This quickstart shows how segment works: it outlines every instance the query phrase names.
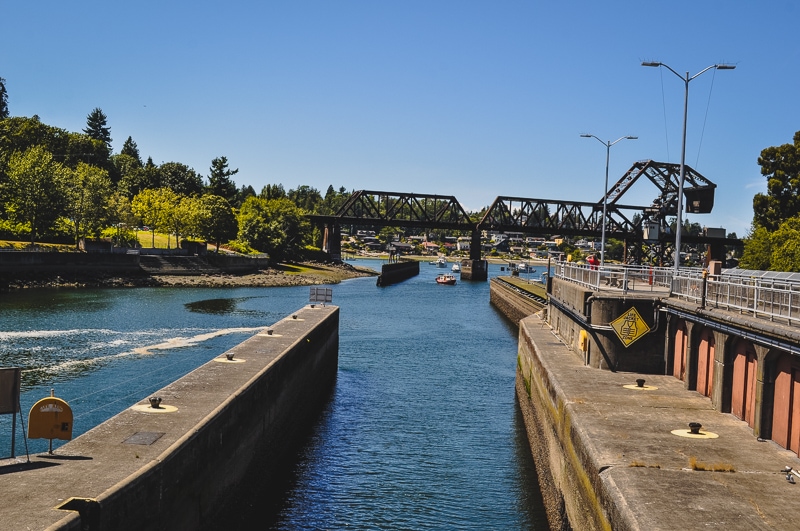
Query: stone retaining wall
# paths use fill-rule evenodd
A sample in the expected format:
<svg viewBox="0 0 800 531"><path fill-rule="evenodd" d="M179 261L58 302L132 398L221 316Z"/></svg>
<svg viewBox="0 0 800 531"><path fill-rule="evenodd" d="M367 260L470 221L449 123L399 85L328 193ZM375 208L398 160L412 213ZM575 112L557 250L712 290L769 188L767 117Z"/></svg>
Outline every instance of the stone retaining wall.
<svg viewBox="0 0 800 531"><path fill-rule="evenodd" d="M494 278L490 279L490 302L511 321L518 324L521 319L538 312L544 308L544 305L535 300L521 295L516 291L501 281Z"/></svg>

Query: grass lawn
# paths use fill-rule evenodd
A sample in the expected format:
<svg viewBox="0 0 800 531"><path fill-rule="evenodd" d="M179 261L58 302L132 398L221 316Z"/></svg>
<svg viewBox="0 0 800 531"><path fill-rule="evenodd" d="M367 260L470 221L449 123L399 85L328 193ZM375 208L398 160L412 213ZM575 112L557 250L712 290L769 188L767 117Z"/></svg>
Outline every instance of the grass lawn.
<svg viewBox="0 0 800 531"><path fill-rule="evenodd" d="M159 233L154 233L150 231L138 231L137 234L138 240L141 246L145 248L168 248L168 242L170 248L176 248L176 242L174 236L169 237L165 234Z"/></svg>
<svg viewBox="0 0 800 531"><path fill-rule="evenodd" d="M0 249L24 251L30 247L30 242L4 240L0 240ZM60 244L42 243L38 242L34 245L38 248L64 252L76 251L75 245L69 244Z"/></svg>

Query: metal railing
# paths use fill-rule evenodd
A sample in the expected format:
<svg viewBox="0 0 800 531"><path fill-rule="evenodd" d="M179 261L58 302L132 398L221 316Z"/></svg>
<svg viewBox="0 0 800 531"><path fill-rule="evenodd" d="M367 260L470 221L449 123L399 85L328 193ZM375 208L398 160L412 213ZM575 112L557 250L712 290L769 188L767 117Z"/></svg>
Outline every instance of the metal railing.
<svg viewBox="0 0 800 531"><path fill-rule="evenodd" d="M800 323L800 281L776 278L762 278L727 275L710 275L704 280L702 270L697 271L681 270L680 274L673 279L670 295L695 302L702 307L717 308L751 315L755 317L795 324Z"/></svg>
<svg viewBox="0 0 800 531"><path fill-rule="evenodd" d="M552 275L594 290L616 289L622 292L668 290L669 296L693 302L702 308L715 308L747 314L759 318L791 324L800 324L800 280L795 278L745 276L738 270L728 270L719 275L705 275L702 268L681 268L677 274L670 268L629 265L614 265L602 267L558 261L552 268Z"/></svg>
<svg viewBox="0 0 800 531"><path fill-rule="evenodd" d="M553 268L553 276L596 290L605 289L616 289L624 292L633 291L653 291L658 288L669 289L672 284L672 278L674 270L670 268L633 265L607 265L602 267L566 262L557 262Z"/></svg>

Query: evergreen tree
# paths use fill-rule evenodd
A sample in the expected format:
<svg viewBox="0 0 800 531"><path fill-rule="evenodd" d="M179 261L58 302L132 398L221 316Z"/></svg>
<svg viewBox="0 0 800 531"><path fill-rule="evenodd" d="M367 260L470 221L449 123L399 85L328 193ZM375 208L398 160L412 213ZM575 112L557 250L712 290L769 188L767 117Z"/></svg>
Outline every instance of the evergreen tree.
<svg viewBox="0 0 800 531"><path fill-rule="evenodd" d="M5 79L0 76L0 119L4 119L9 117L9 112L7 103L8 101L7 93L5 85Z"/></svg>
<svg viewBox="0 0 800 531"><path fill-rule="evenodd" d="M100 108L95 108L87 117L87 127L82 131L93 139L101 141L106 144L109 148L112 141L110 134L110 130L107 126L107 117Z"/></svg>
<svg viewBox="0 0 800 531"><path fill-rule="evenodd" d="M285 198L286 194L285 190L282 184L268 185L263 186L259 196L260 198L265 199L274 199Z"/></svg>
<svg viewBox="0 0 800 531"><path fill-rule="evenodd" d="M220 196L230 203L234 204L237 196L238 190L235 183L229 178L238 173L239 169L233 170L229 169L227 158L223 156L218 158L213 158L211 168L210 166L209 184L207 188L207 193L214 195Z"/></svg>
<svg viewBox="0 0 800 531"><path fill-rule="evenodd" d="M237 194L236 200L233 206L239 208L244 202L247 198L252 196L256 196L254 188L250 185L242 185Z"/></svg>
<svg viewBox="0 0 800 531"><path fill-rule="evenodd" d="M143 167L143 165L138 148L137 144L133 141L131 136L129 136L123 145L120 154L128 155L134 159L138 162L138 167Z"/></svg>

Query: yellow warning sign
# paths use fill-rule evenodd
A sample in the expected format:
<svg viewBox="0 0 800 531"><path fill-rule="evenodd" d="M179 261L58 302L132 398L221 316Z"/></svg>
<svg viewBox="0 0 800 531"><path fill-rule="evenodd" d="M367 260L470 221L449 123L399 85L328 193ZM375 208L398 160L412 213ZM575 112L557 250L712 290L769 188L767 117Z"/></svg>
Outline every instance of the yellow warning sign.
<svg viewBox="0 0 800 531"><path fill-rule="evenodd" d="M610 324L623 344L626 348L642 336L650 332L650 328L645 322L635 308L631 308L613 321Z"/></svg>

